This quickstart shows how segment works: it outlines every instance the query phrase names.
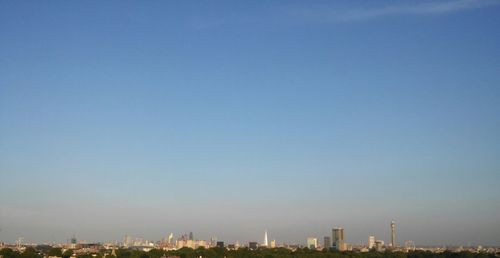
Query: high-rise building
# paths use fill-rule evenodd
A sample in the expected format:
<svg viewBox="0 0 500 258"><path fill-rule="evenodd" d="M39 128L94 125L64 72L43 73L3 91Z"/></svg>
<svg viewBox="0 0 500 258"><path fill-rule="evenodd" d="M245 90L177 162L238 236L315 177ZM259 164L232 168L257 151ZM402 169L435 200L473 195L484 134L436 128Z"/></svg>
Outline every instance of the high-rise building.
<svg viewBox="0 0 500 258"><path fill-rule="evenodd" d="M258 243L256 242L249 242L249 249L254 250L256 250L258 247Z"/></svg>
<svg viewBox="0 0 500 258"><path fill-rule="evenodd" d="M396 228L395 221L391 221L391 246L392 248L396 248Z"/></svg>
<svg viewBox="0 0 500 258"><path fill-rule="evenodd" d="M331 230L333 231L332 232L333 246L336 250L341 251L345 251L346 249L346 245L344 241L344 229L342 228L335 228Z"/></svg>
<svg viewBox="0 0 500 258"><path fill-rule="evenodd" d="M331 248L332 246L331 237L325 236L324 239L324 245L323 247L327 249L327 250Z"/></svg>
<svg viewBox="0 0 500 258"><path fill-rule="evenodd" d="M270 248L276 248L276 240L271 240L270 244Z"/></svg>
<svg viewBox="0 0 500 258"><path fill-rule="evenodd" d="M132 245L133 245L133 241L131 236L127 235L124 238L123 242L123 246L128 247Z"/></svg>
<svg viewBox="0 0 500 258"><path fill-rule="evenodd" d="M268 247L268 235L267 230L265 230L264 239L264 246L267 247Z"/></svg>
<svg viewBox="0 0 500 258"><path fill-rule="evenodd" d="M212 247L216 246L217 241L217 237L211 237L210 242L210 246Z"/></svg>
<svg viewBox="0 0 500 258"><path fill-rule="evenodd" d="M380 240L376 240L375 243L375 245L374 246L377 251L379 251L379 252L384 250L384 245L385 245L384 241Z"/></svg>
<svg viewBox="0 0 500 258"><path fill-rule="evenodd" d="M317 238L310 237L308 238L307 239L307 247L310 249L316 249L317 247Z"/></svg>
<svg viewBox="0 0 500 258"><path fill-rule="evenodd" d="M194 240L193 232L190 232L189 235L189 240Z"/></svg>
<svg viewBox="0 0 500 258"><path fill-rule="evenodd" d="M375 236L369 236L368 239L368 249L373 249L375 245Z"/></svg>

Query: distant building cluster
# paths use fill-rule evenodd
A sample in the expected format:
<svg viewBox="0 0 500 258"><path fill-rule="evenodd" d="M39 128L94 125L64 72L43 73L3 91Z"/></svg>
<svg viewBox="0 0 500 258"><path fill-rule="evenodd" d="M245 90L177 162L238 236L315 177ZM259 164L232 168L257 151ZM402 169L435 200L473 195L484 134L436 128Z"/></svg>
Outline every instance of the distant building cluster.
<svg viewBox="0 0 500 258"><path fill-rule="evenodd" d="M170 233L167 237L155 242L139 238L134 238L128 235L124 237L122 242L106 243L88 243L85 241L78 241L75 236L71 237L66 244L46 244L40 245L27 243L23 243L23 238L19 238L15 243L11 244L0 242L0 250L4 248L9 248L22 252L28 247L34 247L61 248L62 252L70 250L73 256L81 254L97 254L103 250L107 250L105 256L116 256L115 249L139 250L148 252L154 249L159 249L167 251L176 250L183 248L224 248L230 250L236 250L240 248L247 248L251 250L256 250L262 248L285 248L291 250L295 250L299 248L307 248L315 250L326 250L346 251L363 252L376 251L380 252L389 251L399 251L406 252L418 250L437 252L451 251L458 252L465 251L476 252L495 253L500 252L500 248L494 247L484 248L480 246L466 248L462 247L416 247L413 241L407 241L401 246L397 245L396 234L396 223L391 220L390 227L390 241L387 246L383 240L378 239L372 235L368 235L368 240L366 245L362 245L350 244L345 241L345 230L341 227L332 228L331 236L324 236L322 244L318 242L318 238L313 236L306 238L305 246L302 244L288 244L286 243L278 244L275 239L269 241L267 229L264 231L263 240L260 244L258 241L250 241L247 243L236 242L227 244L223 241L219 241L216 237L211 237L210 240L204 240L196 239L193 233L183 234L174 239L174 234Z"/></svg>
<svg viewBox="0 0 500 258"><path fill-rule="evenodd" d="M409 249L402 249L397 247L396 240L396 228L395 223L393 220L391 223L391 244L388 246L385 245L384 241L375 239L375 236L368 236L368 240L367 245L358 245L350 244L345 241L345 233L344 228L338 227L332 229L332 235L324 237L323 245L321 247L317 242L317 238L311 237L307 238L307 247L311 249L317 249L319 250L324 249L342 251L361 251L359 252L378 251L394 250L403 251L409 251Z"/></svg>

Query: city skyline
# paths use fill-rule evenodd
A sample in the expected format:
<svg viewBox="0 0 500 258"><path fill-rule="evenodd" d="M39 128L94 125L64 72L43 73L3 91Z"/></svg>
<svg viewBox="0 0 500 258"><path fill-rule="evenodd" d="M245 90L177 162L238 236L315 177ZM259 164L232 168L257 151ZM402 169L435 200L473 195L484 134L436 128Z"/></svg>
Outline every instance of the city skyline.
<svg viewBox="0 0 500 258"><path fill-rule="evenodd" d="M91 241L121 240L125 234L157 240L173 234L193 232L195 238L262 242L262 231L269 230L269 241L305 243L309 236L321 245L327 236L334 242L333 227L344 228L346 243L366 243L369 235L391 244L391 220L396 221L395 242L401 246L408 239L419 245L498 245L500 241L500 61L500 0L346 1L312 1L282 0L258 2L232 1L53 1L0 1L0 242L14 242L20 237L32 242L63 242L73 236Z"/></svg>
<svg viewBox="0 0 500 258"><path fill-rule="evenodd" d="M365 243L349 243L345 241L344 229L339 227L332 228L332 236L325 236L323 244L319 243L318 237L308 236L304 243L283 242L279 243L275 239L271 240L271 245L268 244L268 233L267 229L264 231L262 243L250 240L245 243L238 240L221 240L214 236L209 239L211 240L194 238L193 232L179 234L174 241L174 233L169 233L168 236L158 240L145 239L141 237L134 237L129 235L125 235L122 241L111 241L101 242L82 240L77 240L75 234L65 242L47 242L41 243L27 242L21 237L14 243L0 243L2 245L11 247L14 244L19 248L23 246L36 246L45 245L56 246L72 249L79 249L78 245L98 245L110 249L120 248L132 250L140 250L148 252L153 249L164 250L178 250L185 247L193 249L218 247L230 250L236 250L243 247L246 247L254 250L258 248L286 248L292 250L299 248L308 248L312 250L329 250L362 252L361 253L372 251L383 252L387 251L396 252L428 251L435 252L441 252L445 250L450 250L456 252L467 250L474 252L492 252L500 246L483 246L479 245L457 246L419 246L410 240L406 240L403 245L398 245L395 233L395 221L391 221L390 227L391 231L390 243L387 246L384 241L380 239L376 239L374 235L368 235L368 241Z"/></svg>
<svg viewBox="0 0 500 258"><path fill-rule="evenodd" d="M70 243L74 244L79 243L120 243L126 246L139 241L141 243L155 243L165 241L170 244L173 244L180 240L185 241L203 241L203 243L215 245L215 243L241 244L241 246L249 246L244 243L257 243L260 247L273 248L277 246L270 246L268 238L268 230L265 228L262 241L254 241L257 239L247 239L243 238L229 239L220 239L213 235L209 238L195 238L192 231L177 233L171 232L158 239L150 239L139 236L133 236L126 234L121 242L116 239L108 239L104 241L100 241L81 239L77 242L77 237L73 234L71 238L67 238L66 241L57 241L53 238L52 241L43 241L39 242L30 240L23 237L19 237L14 241L7 244L19 243L20 240L24 244L59 244ZM329 243L328 247L320 243L317 235L309 235L305 241L305 244L300 241L289 240L287 241L283 240L280 242L273 238L271 242L280 246L287 245L296 245L310 248L310 241L314 241L314 249L321 247L334 250L344 251L348 250L347 246L365 246L371 250L373 243L381 241L385 248L405 248L408 241L414 245L413 240L407 239L402 241L406 244L400 245L397 244L397 240L394 219L390 224L390 233L386 240L387 246L384 245L384 237L377 236L376 240L374 235L368 234L368 241L350 242L345 240L344 228L334 226L331 230L331 236L324 236L324 243ZM466 247L482 246L479 244L467 243ZM420 245L417 247L438 247L441 245ZM443 246L454 247L463 246L465 245L452 245L448 244ZM492 247L500 247L496 245L486 245Z"/></svg>

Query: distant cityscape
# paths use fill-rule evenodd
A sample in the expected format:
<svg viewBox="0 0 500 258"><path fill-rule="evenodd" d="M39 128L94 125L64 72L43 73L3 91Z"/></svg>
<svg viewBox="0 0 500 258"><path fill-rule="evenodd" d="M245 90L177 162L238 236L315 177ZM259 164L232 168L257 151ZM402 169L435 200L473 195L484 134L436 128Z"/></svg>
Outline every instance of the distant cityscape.
<svg viewBox="0 0 500 258"><path fill-rule="evenodd" d="M136 238L129 235L124 235L122 242L118 241L105 243L97 242L78 241L77 237L73 236L65 243L28 243L21 237L14 243L8 243L0 242L0 250L8 248L22 253L26 248L43 246L51 248L59 248L64 252L70 250L73 256L84 254L96 255L104 250L109 250L109 254L116 256L115 250L121 249L149 252L155 249L166 251L180 250L184 248L192 249L207 248L220 248L228 250L236 250L245 248L249 250L283 248L293 251L306 248L310 250L324 251L353 252L403 252L424 251L438 253L447 251L456 252L468 251L466 252L495 254L500 253L500 247L493 246L489 247L477 246L444 246L440 247L416 246L414 242L409 240L399 243L397 239L396 221L391 221L390 225L390 235L387 243L373 235L367 235L367 244L353 244L345 241L345 229L341 227L336 227L332 228L330 236L324 236L321 242L317 236L310 236L304 239L304 243L291 243L279 242L275 239L270 239L267 229L263 231L263 236L261 241L251 241L244 243L238 241L230 242L219 241L215 236L207 240L197 239L193 232L186 233L176 237L171 233L163 239L156 241L147 240L142 238Z"/></svg>

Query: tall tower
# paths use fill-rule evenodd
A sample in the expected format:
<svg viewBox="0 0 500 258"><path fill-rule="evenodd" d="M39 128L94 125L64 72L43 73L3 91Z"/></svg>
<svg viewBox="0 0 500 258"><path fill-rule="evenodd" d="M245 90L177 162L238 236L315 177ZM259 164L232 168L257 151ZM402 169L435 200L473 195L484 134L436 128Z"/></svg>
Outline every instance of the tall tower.
<svg viewBox="0 0 500 258"><path fill-rule="evenodd" d="M168 244L172 244L173 237L173 233L170 233L169 237L168 235Z"/></svg>
<svg viewBox="0 0 500 258"><path fill-rule="evenodd" d="M395 221L391 221L391 244L392 248L396 248L396 228Z"/></svg>
<svg viewBox="0 0 500 258"><path fill-rule="evenodd" d="M336 250L340 251L344 251L346 250L346 246L344 240L344 229L342 228L336 228L332 229L332 238L333 246Z"/></svg>
<svg viewBox="0 0 500 258"><path fill-rule="evenodd" d="M368 249L372 250L370 249L374 248L375 244L375 236L369 236L368 239Z"/></svg>
<svg viewBox="0 0 500 258"><path fill-rule="evenodd" d="M325 236L324 239L324 245L323 247L328 250L330 250L332 246L331 239L331 237L327 236Z"/></svg>
<svg viewBox="0 0 500 258"><path fill-rule="evenodd" d="M267 230L265 230L264 241L264 246L268 247L268 235Z"/></svg>

